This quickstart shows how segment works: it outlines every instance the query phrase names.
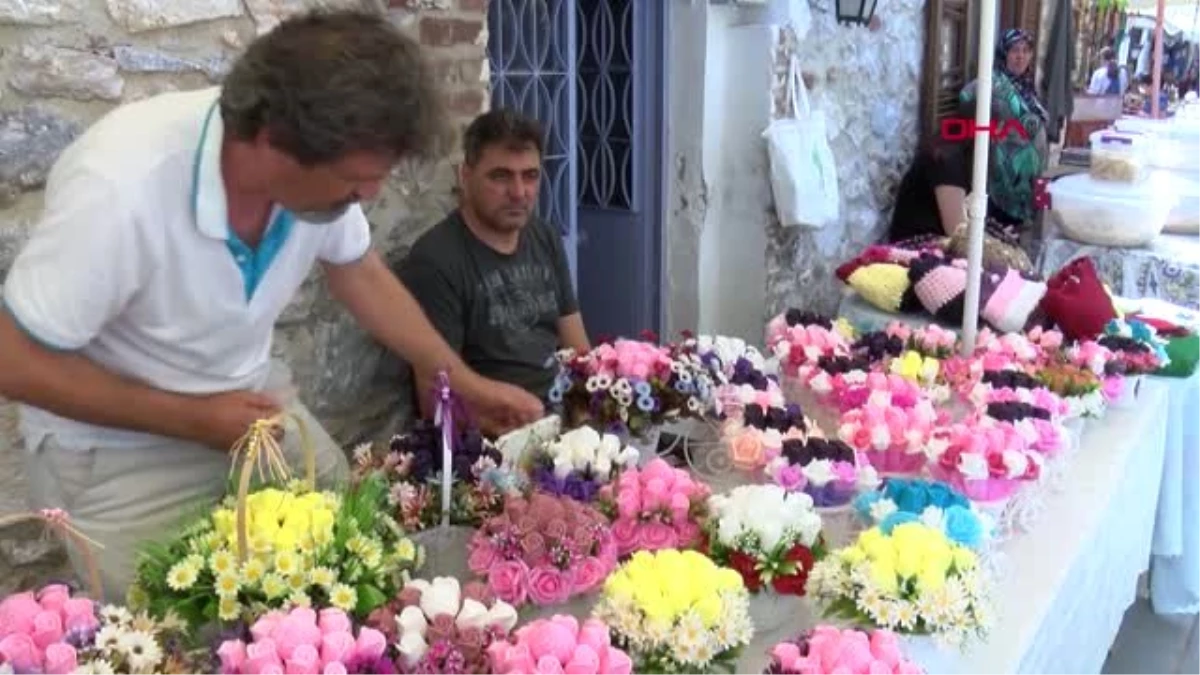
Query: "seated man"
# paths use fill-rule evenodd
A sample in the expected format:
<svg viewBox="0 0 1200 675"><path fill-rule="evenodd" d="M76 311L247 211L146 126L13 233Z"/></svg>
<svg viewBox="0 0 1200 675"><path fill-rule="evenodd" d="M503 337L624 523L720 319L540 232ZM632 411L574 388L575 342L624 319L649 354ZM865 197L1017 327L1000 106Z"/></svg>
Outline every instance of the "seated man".
<svg viewBox="0 0 1200 675"><path fill-rule="evenodd" d="M519 386L544 400L558 370L552 357L559 348L590 349L576 299L561 236L554 227L534 216L541 176L543 133L539 122L502 108L476 118L464 133L464 162L459 171L460 207L422 236L397 271L443 337L480 376ZM415 383L421 408L428 416L431 382L420 376ZM504 433L492 420L480 419L484 432Z"/></svg>

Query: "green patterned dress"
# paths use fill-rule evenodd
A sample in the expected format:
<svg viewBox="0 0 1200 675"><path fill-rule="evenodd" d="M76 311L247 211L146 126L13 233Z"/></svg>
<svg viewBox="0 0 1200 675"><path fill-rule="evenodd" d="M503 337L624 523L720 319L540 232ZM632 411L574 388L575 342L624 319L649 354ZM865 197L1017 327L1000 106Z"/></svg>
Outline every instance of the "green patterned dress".
<svg viewBox="0 0 1200 675"><path fill-rule="evenodd" d="M1034 205L1034 180L1044 172L1047 154L1045 121L1025 101L1008 75L998 68L993 74L993 109L998 107L1003 116L1001 120L992 119L992 128L1000 128L1009 120L1016 119L1027 132L1028 139L1011 131L1006 138L992 140L989 153L988 191L990 200L1008 215L1020 221L1027 228L1034 218L1036 211ZM971 102L975 96L976 82L971 82L959 95L962 102Z"/></svg>

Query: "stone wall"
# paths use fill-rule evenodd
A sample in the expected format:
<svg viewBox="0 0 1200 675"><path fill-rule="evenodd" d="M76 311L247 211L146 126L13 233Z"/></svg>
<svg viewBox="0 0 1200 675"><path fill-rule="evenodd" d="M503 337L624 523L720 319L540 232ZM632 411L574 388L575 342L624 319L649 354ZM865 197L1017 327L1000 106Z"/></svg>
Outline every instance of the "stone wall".
<svg viewBox="0 0 1200 675"><path fill-rule="evenodd" d="M809 100L826 115L830 144L837 163L841 201L840 222L817 231L780 227L773 214L768 229L766 319L791 306L834 314L843 288L833 273L836 266L882 234L889 221L896 188L914 153L918 132L919 80L924 39L923 0L880 0L876 13L882 24L878 31L837 25L831 0L812 1L812 26L799 41L788 31L781 31L777 46L775 100L776 116L786 113L786 75L791 54L798 54L803 71L813 77Z"/></svg>
<svg viewBox="0 0 1200 675"><path fill-rule="evenodd" d="M161 92L208 87L218 82L242 47L289 14L313 7L357 7L386 11L397 24L419 38L445 86L455 123L464 123L487 107L486 0L0 0L0 288L16 253L36 223L41 206L41 189L55 157L90 123L115 106ZM303 398L336 438L347 443L384 433L396 422L398 389L393 378L398 369L327 295L316 272L278 322L275 349L292 369ZM383 195L367 210L377 247L393 262L404 255L416 237L450 207L454 157L432 164L399 165ZM0 591L27 576L53 574L62 561L53 549L29 540L29 529L0 532ZM13 432L15 412L0 401L0 515L25 507L20 452Z"/></svg>

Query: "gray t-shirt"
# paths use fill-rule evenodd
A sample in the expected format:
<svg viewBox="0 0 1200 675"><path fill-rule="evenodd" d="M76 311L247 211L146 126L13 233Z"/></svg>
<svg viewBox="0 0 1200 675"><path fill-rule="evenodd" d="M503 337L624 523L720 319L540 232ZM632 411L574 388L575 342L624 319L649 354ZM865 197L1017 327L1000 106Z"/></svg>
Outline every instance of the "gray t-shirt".
<svg viewBox="0 0 1200 675"><path fill-rule="evenodd" d="M483 376L521 387L544 400L558 370L551 357L559 347L557 319L579 311L561 238L551 226L535 218L522 230L516 251L509 255L499 253L475 238L456 211L423 235L400 266L398 275L420 303L434 326L470 367Z"/></svg>

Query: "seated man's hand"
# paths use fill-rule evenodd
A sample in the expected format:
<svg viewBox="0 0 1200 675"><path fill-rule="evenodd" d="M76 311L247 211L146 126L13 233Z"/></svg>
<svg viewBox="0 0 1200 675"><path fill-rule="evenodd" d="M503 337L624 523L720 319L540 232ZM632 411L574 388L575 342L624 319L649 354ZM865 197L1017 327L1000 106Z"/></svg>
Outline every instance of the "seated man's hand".
<svg viewBox="0 0 1200 675"><path fill-rule="evenodd" d="M522 388L509 384L493 380L481 379L480 384L464 397L472 412L480 422L483 431L488 435L499 435L534 422L542 418L545 413L541 401Z"/></svg>

